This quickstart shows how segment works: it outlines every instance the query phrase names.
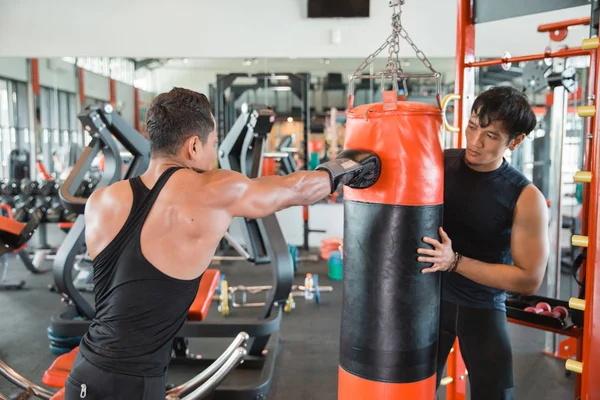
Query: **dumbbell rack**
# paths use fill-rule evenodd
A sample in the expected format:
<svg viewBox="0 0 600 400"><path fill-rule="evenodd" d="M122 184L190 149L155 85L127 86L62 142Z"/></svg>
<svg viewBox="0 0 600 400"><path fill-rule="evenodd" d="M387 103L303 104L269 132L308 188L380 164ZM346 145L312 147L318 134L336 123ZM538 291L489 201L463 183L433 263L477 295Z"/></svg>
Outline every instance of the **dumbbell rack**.
<svg viewBox="0 0 600 400"><path fill-rule="evenodd" d="M577 349L574 359L567 359L565 366L566 370L577 373L574 399L590 400L600 398L600 381L597 377L600 370L600 331L591 329L600 325L600 262L598 255L600 244L599 206L600 190L600 94L600 48L598 36L599 0L591 0L591 18L583 18L540 26L538 32L549 32L551 39L555 41L565 40L570 26L591 24L590 38L584 40L581 47L518 57L504 56L498 59L475 61L475 24L482 19L476 12L477 2L484 4L484 0L457 0L458 8L455 92L459 95L453 97L456 101L455 114L456 128L448 129L452 132L460 132L468 119L474 99L475 79L475 68L480 67L529 61L580 56L590 56L590 63L588 85L589 96L584 106L578 108L578 116L587 118L586 127L588 134L585 144L584 169L575 175L575 182L585 182L582 215L581 235L572 236L572 245L587 249L587 256L580 272L580 282L585 282L585 292L578 298L572 298L568 303L570 309L583 312L583 327L573 327L563 330L521 321L510 320L534 328L571 336L567 341L576 344ZM447 376L442 379L442 385L447 389L446 400L465 400L468 371L461 356L457 340L448 358L447 365ZM454 143L456 147L463 147L464 138L461 132ZM542 3L537 3L535 7L547 7ZM517 15L528 14L517 9Z"/></svg>

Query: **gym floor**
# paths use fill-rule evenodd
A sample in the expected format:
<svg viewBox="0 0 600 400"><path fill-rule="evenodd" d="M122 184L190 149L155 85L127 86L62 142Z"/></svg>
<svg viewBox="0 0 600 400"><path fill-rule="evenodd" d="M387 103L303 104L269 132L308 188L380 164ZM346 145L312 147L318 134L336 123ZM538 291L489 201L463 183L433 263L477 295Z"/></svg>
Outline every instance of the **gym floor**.
<svg viewBox="0 0 600 400"><path fill-rule="evenodd" d="M328 268L325 262L300 263L295 283L302 284L304 273L318 274L321 286L333 286L333 293L322 293L322 303L318 305L300 298L296 298L296 308L292 313L284 314L281 332L282 340L275 376L268 399L302 400L317 399L336 399L337 384L339 322L341 306L341 282L330 281L327 277ZM56 357L49 350L46 330L51 316L62 307L59 295L48 290L48 286L53 280L51 272L41 275L30 275L18 260L11 256L8 279L26 279L26 290L0 292L0 358L22 375L40 385L42 374ZM541 354L545 338L544 332L514 325L510 325L516 381L516 399L538 400L562 400L573 398L574 378L565 376L564 361L554 359ZM268 266L255 266L242 263L229 263L215 267L226 275L230 285L261 285L270 284L270 271ZM169 382L177 385L199 372L191 366L177 365L169 370ZM0 377L0 392L8 395L17 393L16 388ZM563 298L567 298L574 288L567 275L563 275ZM216 312L216 301L209 314L209 319L224 318ZM199 350L199 339L190 339L192 350ZM263 301L262 296L248 298L248 302ZM239 309L234 309L232 319ZM252 310L244 310L245 315ZM446 399L442 393L440 400Z"/></svg>

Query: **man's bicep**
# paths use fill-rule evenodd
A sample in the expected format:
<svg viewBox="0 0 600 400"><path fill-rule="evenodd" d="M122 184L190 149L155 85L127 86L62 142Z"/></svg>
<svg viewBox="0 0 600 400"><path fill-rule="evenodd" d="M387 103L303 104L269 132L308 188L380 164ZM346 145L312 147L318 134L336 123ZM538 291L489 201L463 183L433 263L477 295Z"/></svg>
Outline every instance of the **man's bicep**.
<svg viewBox="0 0 600 400"><path fill-rule="evenodd" d="M535 275L543 274L548 258L549 248L548 225L548 214L546 204L542 194L536 189L532 187L528 187L522 195L524 197L519 200L515 216L515 220L513 225L511 249L512 257L515 265L528 271Z"/></svg>
<svg viewBox="0 0 600 400"><path fill-rule="evenodd" d="M269 176L255 179L247 179L241 187L238 186L239 191L237 193L234 200L228 208L233 217L258 218L264 217L282 209L286 205L290 189L285 177L277 176Z"/></svg>

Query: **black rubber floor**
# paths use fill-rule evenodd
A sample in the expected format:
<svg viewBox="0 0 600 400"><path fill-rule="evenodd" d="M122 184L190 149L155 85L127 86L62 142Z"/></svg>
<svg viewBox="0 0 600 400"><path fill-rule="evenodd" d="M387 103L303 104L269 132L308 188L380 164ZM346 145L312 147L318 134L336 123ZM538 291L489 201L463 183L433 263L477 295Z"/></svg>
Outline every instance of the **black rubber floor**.
<svg viewBox="0 0 600 400"><path fill-rule="evenodd" d="M296 299L296 308L292 313L284 315L281 349L275 378L268 398L288 400L336 399L337 385L338 344L341 297L341 282L331 282L327 277L327 267L324 262L300 264L296 282L302 284L305 272L319 273L320 284L334 287L334 293L323 293L321 306L301 298ZM8 278L26 279L26 290L15 292L0 292L0 358L24 376L37 383L41 383L41 375L55 357L49 351L46 330L51 315L61 308L62 304L58 295L49 291L47 287L53 280L51 273L33 276L26 272L18 260L11 260ZM511 326L511 336L514 349L514 360L516 376L516 392L518 400L564 400L573 398L574 378L565 376L564 361L554 359L541 354L545 336L544 332L518 326ZM255 266L240 263L235 265L223 265L219 267L227 276L231 285L271 284L269 267ZM198 372L178 367L170 370L169 379L171 383L178 384ZM0 393L9 394L15 393L15 388L5 380L0 378ZM209 318L224 318L216 312L216 302ZM568 297L570 289L568 283L563 283L563 289ZM259 296L248 301L263 301L263 297ZM192 348L196 347L197 340L192 340ZM567 276L563 276L564 282L569 282ZM245 315L252 310L244 310Z"/></svg>

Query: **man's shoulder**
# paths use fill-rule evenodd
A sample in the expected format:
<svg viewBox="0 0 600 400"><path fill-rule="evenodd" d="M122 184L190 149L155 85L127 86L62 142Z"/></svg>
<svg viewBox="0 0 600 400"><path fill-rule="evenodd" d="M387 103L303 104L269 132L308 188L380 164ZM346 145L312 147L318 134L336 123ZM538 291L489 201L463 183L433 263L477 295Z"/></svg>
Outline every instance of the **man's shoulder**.
<svg viewBox="0 0 600 400"><path fill-rule="evenodd" d="M87 200L86 205L86 214L89 212L96 213L107 212L109 213L114 211L114 206L121 203L128 198L131 203L132 195L129 182L129 180L115 182L108 186L100 187L93 192Z"/></svg>
<svg viewBox="0 0 600 400"><path fill-rule="evenodd" d="M502 176L509 181L514 185L521 189L521 190L530 185L533 185L530 179L526 177L524 173L512 165L509 164L502 172Z"/></svg>
<svg viewBox="0 0 600 400"><path fill-rule="evenodd" d="M444 158L447 159L454 159L462 157L464 155L465 149L461 148L448 148L444 150Z"/></svg>

